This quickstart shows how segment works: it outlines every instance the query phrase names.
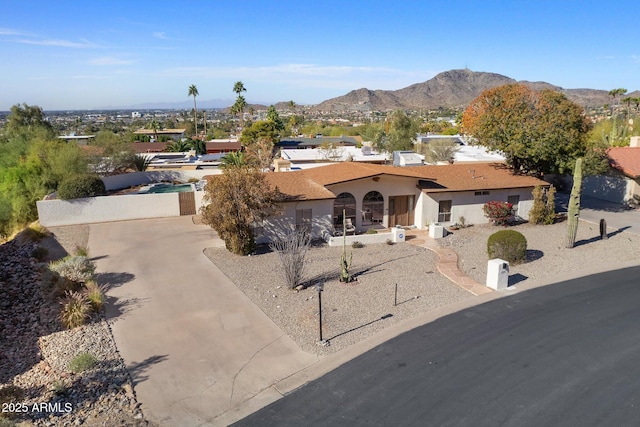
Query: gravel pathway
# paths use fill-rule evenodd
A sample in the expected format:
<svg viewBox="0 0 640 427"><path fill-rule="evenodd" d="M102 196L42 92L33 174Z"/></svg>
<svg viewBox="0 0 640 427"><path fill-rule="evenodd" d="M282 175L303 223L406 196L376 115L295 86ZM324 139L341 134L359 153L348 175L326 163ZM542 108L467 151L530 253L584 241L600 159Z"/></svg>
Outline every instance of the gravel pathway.
<svg viewBox="0 0 640 427"><path fill-rule="evenodd" d="M330 354L349 346L391 325L442 306L466 299L472 299L473 295L461 289L438 273L436 267L436 255L427 249L408 244L373 244L357 249L347 248L353 255L352 272L358 280L347 285L339 281L339 263L343 248L323 246L314 247L308 252L306 266L307 288L300 291L287 289L280 271L281 264L277 254L270 252L244 257L234 255L222 248L207 248L204 253L226 275L289 336L304 350L316 354ZM318 294L313 284L318 282L326 283L322 294L323 338L329 342L328 346L319 346L318 305ZM396 283L398 287L397 306L394 305Z"/></svg>

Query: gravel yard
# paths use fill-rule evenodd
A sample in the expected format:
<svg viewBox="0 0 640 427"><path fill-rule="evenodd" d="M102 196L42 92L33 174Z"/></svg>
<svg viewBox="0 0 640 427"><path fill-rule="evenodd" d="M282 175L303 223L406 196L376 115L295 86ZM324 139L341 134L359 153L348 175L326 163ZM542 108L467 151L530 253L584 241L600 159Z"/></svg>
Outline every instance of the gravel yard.
<svg viewBox="0 0 640 427"><path fill-rule="evenodd" d="M609 229L609 240L600 240L599 225L580 220L575 248L568 249L563 246L567 227L566 221L546 226L537 226L526 223L508 228L521 232L527 238L527 263L510 266L510 285L535 281L553 282L555 278L573 272L611 269L612 264L636 260L640 261L640 236ZM440 245L451 247L459 256L458 267L468 275L483 285L486 280L487 260L486 243L489 235L502 229L494 225L484 224L457 230L440 241Z"/></svg>
<svg viewBox="0 0 640 427"><path fill-rule="evenodd" d="M308 252L306 273L310 287L298 292L287 289L280 273L281 264L277 254L268 252L248 257L233 256L223 248L207 248L205 253L233 282L304 350L315 354L329 354L353 344L393 324L448 304L475 297L437 273L436 255L427 249L409 244L388 245L378 244L359 249L348 248L353 254L353 271L359 280L352 284L341 284L338 279L341 248L322 246L313 248ZM602 270L610 269L612 264L640 259L640 236L609 229L609 240L599 240L599 225L581 221L579 226L576 247L569 249L564 248L566 221L547 226L535 226L527 223L511 227L526 236L528 242L527 263L510 266L510 286L536 281L549 283L571 272ZM458 267L481 284L485 284L487 262L486 243L488 236L502 228L487 224L458 230L439 240L441 246L451 247L459 256ZM325 290L322 295L323 311L323 338L329 340L329 347L318 347L318 306L317 293L312 284L320 281L325 281ZM394 307L394 290L398 283L398 305ZM382 319L388 313L393 316Z"/></svg>
<svg viewBox="0 0 640 427"><path fill-rule="evenodd" d="M307 288L300 291L288 289L280 272L281 263L277 254L271 252L245 257L233 255L223 248L207 248L205 253L234 283L304 350L316 354L330 354L351 345L393 324L445 305L475 297L440 275L436 268L436 255L428 249L404 243L395 245L373 244L357 249L347 248L353 255L352 271L358 280L349 284L339 282L339 263L342 251L341 247L316 246L308 252L306 266ZM323 328L323 339L328 340L330 345L325 347L319 346L318 309L318 294L313 284L318 282L326 283L322 294ZM394 306L395 284L398 284L398 305Z"/></svg>

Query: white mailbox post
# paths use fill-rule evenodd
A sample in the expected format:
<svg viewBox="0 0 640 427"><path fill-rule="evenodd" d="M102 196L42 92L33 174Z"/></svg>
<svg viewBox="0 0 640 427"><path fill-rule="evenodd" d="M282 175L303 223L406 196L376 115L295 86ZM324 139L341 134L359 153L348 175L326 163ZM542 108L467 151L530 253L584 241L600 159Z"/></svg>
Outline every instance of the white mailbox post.
<svg viewBox="0 0 640 427"><path fill-rule="evenodd" d="M487 271L486 286L492 289L498 290L501 289L506 289L508 286L509 268L509 264L507 261L500 259L492 259L488 261Z"/></svg>

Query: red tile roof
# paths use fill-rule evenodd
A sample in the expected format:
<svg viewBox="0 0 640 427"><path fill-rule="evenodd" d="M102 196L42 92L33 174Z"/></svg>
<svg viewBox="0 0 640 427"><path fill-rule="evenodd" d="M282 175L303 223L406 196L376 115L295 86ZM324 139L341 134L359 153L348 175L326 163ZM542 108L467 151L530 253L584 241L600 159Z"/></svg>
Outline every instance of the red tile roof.
<svg viewBox="0 0 640 427"><path fill-rule="evenodd" d="M608 149L607 154L610 160L611 166L621 171L626 175L634 179L640 177L640 147L615 147Z"/></svg>

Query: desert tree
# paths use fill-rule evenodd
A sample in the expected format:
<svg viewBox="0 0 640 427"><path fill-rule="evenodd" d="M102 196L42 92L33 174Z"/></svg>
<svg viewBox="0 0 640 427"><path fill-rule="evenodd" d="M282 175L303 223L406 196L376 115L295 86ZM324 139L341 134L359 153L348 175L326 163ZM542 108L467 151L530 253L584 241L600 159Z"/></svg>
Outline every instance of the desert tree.
<svg viewBox="0 0 640 427"><path fill-rule="evenodd" d="M274 143L268 138L263 137L246 145L245 150L247 162L262 171L269 170L274 156Z"/></svg>
<svg viewBox="0 0 640 427"><path fill-rule="evenodd" d="M539 175L546 173L566 173L571 171L576 159L585 155L587 149L586 138L591 126L586 118L582 107L567 99L563 94L551 90L535 91L522 84L510 84L483 91L464 111L462 123L464 132L477 140L479 145L483 145L490 150L504 153L510 166L518 173L531 173Z"/></svg>
<svg viewBox="0 0 640 427"><path fill-rule="evenodd" d="M452 161L455 155L461 147L451 139L439 139L426 143L420 144L420 153L424 155L428 163L434 163Z"/></svg>
<svg viewBox="0 0 640 427"><path fill-rule="evenodd" d="M269 247L275 252L277 252L283 267L282 272L286 283L289 289L294 289L303 284L304 278L306 256L311 244L311 239L309 233L303 228L297 228L287 232L284 236L270 243Z"/></svg>
<svg viewBox="0 0 640 427"><path fill-rule="evenodd" d="M206 205L201 208L203 222L213 228L224 242L227 249L234 254L243 255L251 254L255 247L254 225L279 211L277 203L280 199L280 192L276 189L272 189L266 180L265 175L254 167L230 167L224 169L223 174L212 177L205 188L206 192L204 198Z"/></svg>

